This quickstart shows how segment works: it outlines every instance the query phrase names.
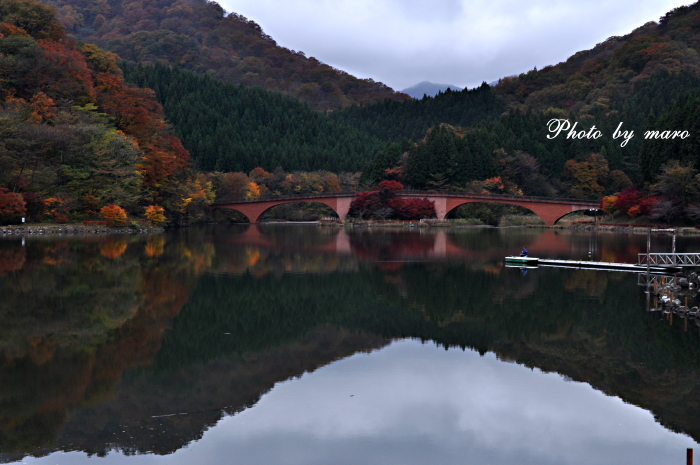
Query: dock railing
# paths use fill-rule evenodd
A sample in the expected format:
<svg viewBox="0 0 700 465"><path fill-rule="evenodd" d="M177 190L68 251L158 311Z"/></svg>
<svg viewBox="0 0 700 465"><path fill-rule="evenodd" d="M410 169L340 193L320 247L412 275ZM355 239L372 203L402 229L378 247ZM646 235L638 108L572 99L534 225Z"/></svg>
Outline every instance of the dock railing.
<svg viewBox="0 0 700 465"><path fill-rule="evenodd" d="M638 253L638 265L663 266L700 266L700 253Z"/></svg>

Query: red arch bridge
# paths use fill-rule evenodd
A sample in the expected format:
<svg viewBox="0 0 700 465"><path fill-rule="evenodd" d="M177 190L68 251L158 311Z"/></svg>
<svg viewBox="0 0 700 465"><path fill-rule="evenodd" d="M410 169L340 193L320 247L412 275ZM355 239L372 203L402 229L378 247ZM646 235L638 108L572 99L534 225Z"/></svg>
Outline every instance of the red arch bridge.
<svg viewBox="0 0 700 465"><path fill-rule="evenodd" d="M481 194L453 194L429 192L418 192L400 191L395 194L400 198L425 198L435 203L435 208L438 219L445 219L449 212L462 205L470 203L487 202L521 206L531 211L540 217L546 225L554 225L557 220L572 212L584 210L599 209L599 203L592 201L516 196ZM251 223L258 223L263 213L269 209L282 204L305 202L317 202L327 205L337 213L340 219L345 219L356 193L341 193L331 194L324 194L287 197L279 197L247 201L237 201L210 205L212 209L231 209L239 211L246 216Z"/></svg>

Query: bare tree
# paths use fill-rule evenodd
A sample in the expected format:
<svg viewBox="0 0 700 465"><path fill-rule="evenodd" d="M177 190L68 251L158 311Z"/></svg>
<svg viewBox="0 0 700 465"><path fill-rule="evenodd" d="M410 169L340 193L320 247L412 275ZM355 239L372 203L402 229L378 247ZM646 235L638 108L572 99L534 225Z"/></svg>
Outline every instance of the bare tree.
<svg viewBox="0 0 700 465"><path fill-rule="evenodd" d="M686 216L690 219L695 221L700 220L700 204L692 204L685 208L685 210Z"/></svg>
<svg viewBox="0 0 700 465"><path fill-rule="evenodd" d="M382 220L384 220L388 217L393 214L394 210L393 209L388 207L383 207L385 208L380 208L372 212L372 215Z"/></svg>
<svg viewBox="0 0 700 465"><path fill-rule="evenodd" d="M654 219L663 219L666 223L670 224L673 218L677 217L682 210L680 205L676 204L671 200L664 199L658 201L653 207L651 212L650 217Z"/></svg>

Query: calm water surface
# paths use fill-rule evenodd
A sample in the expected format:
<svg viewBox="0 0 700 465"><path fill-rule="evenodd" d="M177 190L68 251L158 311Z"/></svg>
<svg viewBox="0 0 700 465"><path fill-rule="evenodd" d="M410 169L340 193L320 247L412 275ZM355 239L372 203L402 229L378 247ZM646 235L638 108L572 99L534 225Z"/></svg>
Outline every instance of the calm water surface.
<svg viewBox="0 0 700 465"><path fill-rule="evenodd" d="M192 228L163 235L29 239L0 241L0 462L36 464L328 464L592 464L685 464L685 450L700 440L700 328L694 323L646 311L646 295L635 274L546 268L523 270L503 267L503 258L527 246L532 256L631 262L646 248L646 236L528 229L348 230L297 225ZM700 251L700 238L679 238L678 251ZM670 238L654 238L653 251L670 251Z"/></svg>

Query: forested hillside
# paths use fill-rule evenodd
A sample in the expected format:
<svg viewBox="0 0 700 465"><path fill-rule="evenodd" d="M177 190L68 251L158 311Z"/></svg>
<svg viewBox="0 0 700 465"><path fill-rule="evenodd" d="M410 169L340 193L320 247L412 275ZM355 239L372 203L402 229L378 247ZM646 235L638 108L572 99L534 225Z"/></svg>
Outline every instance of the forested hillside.
<svg viewBox="0 0 700 465"><path fill-rule="evenodd" d="M258 166L271 171L278 167L291 171L331 170L336 172L361 171L371 156L385 144L379 139L339 121L332 120L292 97L260 88L224 83L216 79L160 64L150 66L123 66L125 80L139 86L154 89L157 100L163 105L165 115L191 155L197 168L206 171L249 171Z"/></svg>
<svg viewBox="0 0 700 465"><path fill-rule="evenodd" d="M164 122L160 105L154 100L152 90L126 86L114 55L89 44L79 44L67 37L52 8L33 0L0 0L0 222L27 215L31 220L53 220L59 222L84 219L96 219L101 208L115 203L132 215L143 216L145 206L165 207L169 217L176 222L186 221L188 210L207 201L206 184L189 169L189 154Z"/></svg>
<svg viewBox="0 0 700 465"><path fill-rule="evenodd" d="M674 76L665 71L660 71L640 84L634 94L624 101L619 111L593 117L583 117L575 113L551 110L542 112L511 110L496 119L487 119L463 131L469 140L468 150L480 159L491 159L495 150L502 148L508 152L523 151L535 157L548 175L558 178L562 176L565 162L570 159L583 160L592 153L600 153L609 161L611 168L625 171L635 181L640 181L642 177L638 156L644 139L643 132L647 129L649 115L661 115L675 99L700 86L700 75L682 71ZM577 132L594 126L602 132L603 136L597 139L566 138L566 133L550 140L547 124L553 118L568 118L574 123L578 123ZM634 130L636 135L623 147L620 140L611 137L621 121L624 129ZM380 105L352 110L366 115L375 110L381 115ZM449 118L450 112L445 110L445 123L457 126L463 126ZM488 93L495 99L493 90L483 87L479 92ZM667 124L659 120L660 124L678 129L671 121ZM432 104L437 105L443 96L435 98ZM385 140L399 140L403 137L386 137Z"/></svg>
<svg viewBox="0 0 700 465"><path fill-rule="evenodd" d="M430 127L442 123L463 127L472 126L489 118L498 119L506 109L504 103L486 83L478 88L471 90L454 91L449 90L434 97L425 97L420 100L409 100L401 102L387 100L377 104L362 106L352 106L330 115L331 119L344 122L383 140L396 141L406 138L422 138Z"/></svg>
<svg viewBox="0 0 700 465"><path fill-rule="evenodd" d="M661 70L674 74L685 71L697 74L700 69L700 4L676 8L662 17L658 23L650 22L621 37L611 37L589 50L578 52L565 62L501 80L496 89L509 106L540 110L557 108L575 112L581 115L597 115L620 109L625 99L635 91L641 83Z"/></svg>
<svg viewBox="0 0 700 465"><path fill-rule="evenodd" d="M215 77L223 81L261 87L290 94L319 110L332 110L355 104L380 102L385 99L402 100L409 98L372 79L359 79L304 54L280 46L255 23L236 13L227 13L214 1L197 0L43 0L48 4L56 7L59 17L69 32L84 41L96 44L119 55L123 59L133 63L150 63L161 62Z"/></svg>

